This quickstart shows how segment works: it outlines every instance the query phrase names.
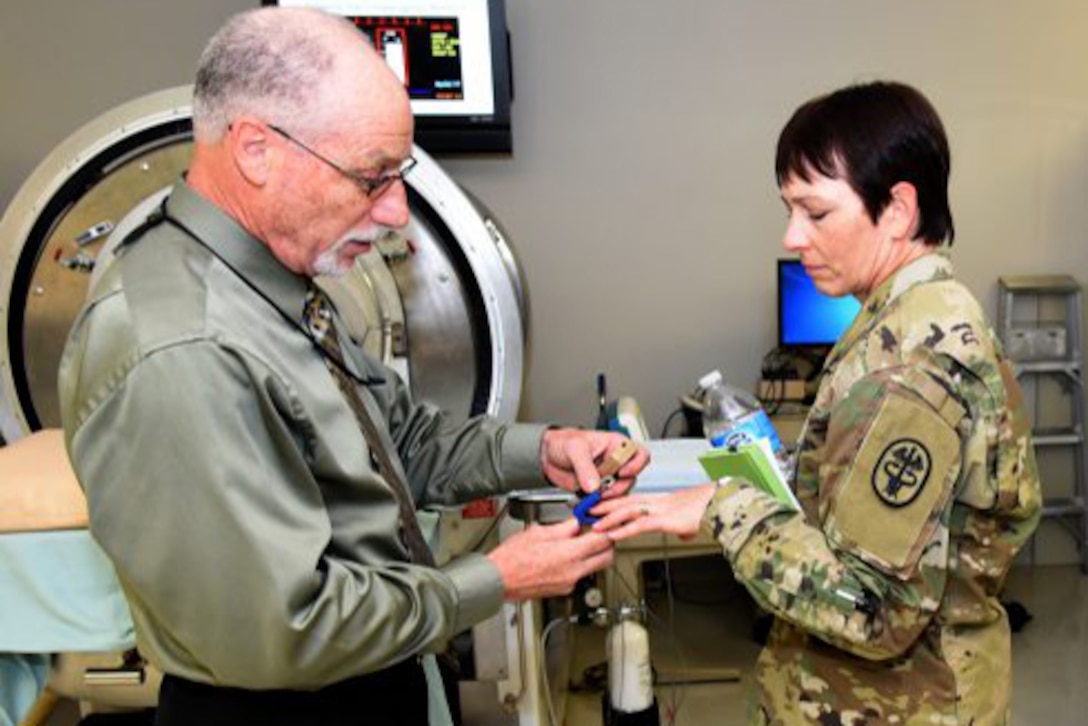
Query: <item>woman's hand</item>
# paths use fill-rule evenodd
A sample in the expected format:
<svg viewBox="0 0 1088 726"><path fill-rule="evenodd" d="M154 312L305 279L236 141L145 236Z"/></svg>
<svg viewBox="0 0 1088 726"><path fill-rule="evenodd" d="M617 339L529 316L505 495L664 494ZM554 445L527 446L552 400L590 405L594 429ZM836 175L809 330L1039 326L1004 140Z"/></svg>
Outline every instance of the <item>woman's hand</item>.
<svg viewBox="0 0 1088 726"><path fill-rule="evenodd" d="M647 532L658 532L676 535L687 540L698 534L704 512L717 488L714 482L683 489L670 494L634 495L602 501L591 513L602 518L593 527L593 531L606 534L615 542Z"/></svg>

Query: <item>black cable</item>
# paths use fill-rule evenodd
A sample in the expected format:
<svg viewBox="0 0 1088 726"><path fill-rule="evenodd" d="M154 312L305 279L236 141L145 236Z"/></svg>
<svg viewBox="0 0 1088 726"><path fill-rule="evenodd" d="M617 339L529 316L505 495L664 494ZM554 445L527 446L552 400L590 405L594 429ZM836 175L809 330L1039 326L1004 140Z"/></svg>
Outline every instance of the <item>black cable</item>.
<svg viewBox="0 0 1088 726"><path fill-rule="evenodd" d="M775 415L786 400L786 382L792 375L796 375L795 368L791 360L792 355L786 348L776 347L766 354L761 363L761 379L770 383L765 395L761 397L761 401L767 411L768 415Z"/></svg>
<svg viewBox="0 0 1088 726"><path fill-rule="evenodd" d="M676 416L684 414L684 407L681 406L671 412L666 419L661 432L660 438L664 439L668 438L668 430L671 423Z"/></svg>

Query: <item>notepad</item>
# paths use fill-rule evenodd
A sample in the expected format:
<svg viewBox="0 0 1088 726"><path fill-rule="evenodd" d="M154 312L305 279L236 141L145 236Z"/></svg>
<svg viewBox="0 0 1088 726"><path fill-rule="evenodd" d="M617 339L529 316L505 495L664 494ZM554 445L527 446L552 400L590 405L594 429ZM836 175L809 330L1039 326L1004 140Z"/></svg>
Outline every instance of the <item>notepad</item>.
<svg viewBox="0 0 1088 726"><path fill-rule="evenodd" d="M723 448L713 449L699 457L700 464L709 476L715 480L731 477L736 477L744 479L787 506L797 511L801 510L800 504L779 471L773 459L768 445L764 440L734 448Z"/></svg>

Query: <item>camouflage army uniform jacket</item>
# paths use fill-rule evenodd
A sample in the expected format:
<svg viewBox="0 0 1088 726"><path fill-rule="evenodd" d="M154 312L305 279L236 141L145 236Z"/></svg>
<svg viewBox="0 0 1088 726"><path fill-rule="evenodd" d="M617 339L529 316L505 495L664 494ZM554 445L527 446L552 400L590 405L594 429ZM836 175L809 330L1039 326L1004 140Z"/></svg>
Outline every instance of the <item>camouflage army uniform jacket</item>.
<svg viewBox="0 0 1088 726"><path fill-rule="evenodd" d="M977 301L955 279L947 256L936 252L906 265L870 295L852 326L829 356L802 436L793 481L803 512L797 512L738 479L719 487L703 521L720 541L738 579L777 620L757 666L749 722L757 724L988 726L1007 723L1011 682L1010 637L1006 616L996 597L1012 559L1037 524L1041 506L1038 475L1020 390L1002 350Z"/></svg>

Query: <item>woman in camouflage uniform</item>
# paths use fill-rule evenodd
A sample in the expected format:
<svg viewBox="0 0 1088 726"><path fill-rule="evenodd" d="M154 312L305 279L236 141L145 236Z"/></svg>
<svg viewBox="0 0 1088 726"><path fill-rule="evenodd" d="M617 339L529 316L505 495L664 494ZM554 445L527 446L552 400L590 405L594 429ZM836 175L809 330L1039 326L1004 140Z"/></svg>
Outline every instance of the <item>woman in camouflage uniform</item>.
<svg viewBox="0 0 1088 726"><path fill-rule="evenodd" d="M998 339L973 296L954 278L952 264L940 247L955 236L946 193L951 156L941 121L926 98L903 84L880 82L846 88L800 106L779 136L775 170L789 218L783 246L800 257L821 293L856 296L864 304L856 320L828 356L800 443L792 482L803 511L797 511L742 480L733 479L664 496L634 496L612 500L595 511L608 514L596 526L620 539L651 530L689 536L704 528L719 540L737 578L777 620L757 666L750 716L751 724L988 726L1008 723L1011 674L1009 626L997 595L1013 557L1037 524L1040 510L1039 482L1021 393Z"/></svg>

